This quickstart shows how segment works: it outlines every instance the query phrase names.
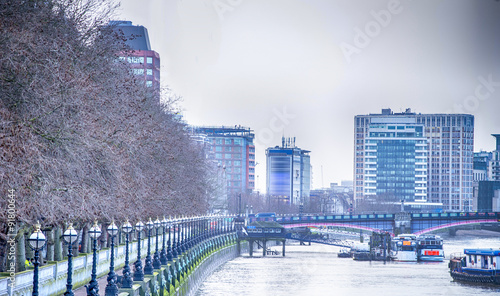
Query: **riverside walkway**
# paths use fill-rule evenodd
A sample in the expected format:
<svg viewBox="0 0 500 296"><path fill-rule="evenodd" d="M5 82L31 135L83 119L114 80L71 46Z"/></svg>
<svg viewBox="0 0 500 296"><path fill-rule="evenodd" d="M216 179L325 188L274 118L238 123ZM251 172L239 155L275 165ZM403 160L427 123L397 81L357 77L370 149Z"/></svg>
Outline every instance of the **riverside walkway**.
<svg viewBox="0 0 500 296"><path fill-rule="evenodd" d="M34 269L17 273L12 277L1 275L0 280L0 295L62 295L68 292L76 295L110 295L129 296L150 295L154 296L187 295L194 293L204 280L215 268L239 255L240 245L233 217L211 216L207 217L186 218L171 220L161 226L157 225L157 230L162 227L162 232L151 235L153 227L146 224L148 236L140 240L132 241L128 245L122 244L88 254L83 253L75 257L69 256L70 260L52 262ZM95 288L88 294L85 285ZM135 264L139 253L142 259L139 264ZM114 276L108 277L111 268L114 272ZM130 272L122 276L126 267ZM129 264L125 263L128 254ZM141 227L136 230L141 231L145 229ZM97 276L97 281L90 281Z"/></svg>

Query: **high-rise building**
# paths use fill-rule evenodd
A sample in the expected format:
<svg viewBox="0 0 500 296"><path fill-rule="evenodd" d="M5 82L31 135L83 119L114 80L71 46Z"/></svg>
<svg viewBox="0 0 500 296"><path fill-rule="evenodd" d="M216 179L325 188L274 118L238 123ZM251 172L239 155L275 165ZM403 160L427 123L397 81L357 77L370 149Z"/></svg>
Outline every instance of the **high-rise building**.
<svg viewBox="0 0 500 296"><path fill-rule="evenodd" d="M355 115L354 134L354 178L355 200L380 196L391 196L395 199L410 202L433 203L441 203L444 211L459 211L470 210L472 197L474 116L465 114L415 114L409 109L401 113L395 113L388 109L382 109L382 114Z"/></svg>
<svg viewBox="0 0 500 296"><path fill-rule="evenodd" d="M495 149L492 153L492 157L491 162L492 162L491 167L491 176L493 181L500 181L500 134L495 134L491 135L494 136L496 140L496 144Z"/></svg>
<svg viewBox="0 0 500 296"><path fill-rule="evenodd" d="M286 140L283 136L282 141L282 147L278 146L266 149L267 179L266 185L267 193L270 197L280 201L286 204L295 205L303 204L309 202L311 182L311 178L310 151L301 149L295 146L295 137L292 141L291 137Z"/></svg>
<svg viewBox="0 0 500 296"><path fill-rule="evenodd" d="M492 180L492 169L493 161L492 163L493 156L493 152L479 151L481 152L474 152L473 165L473 182L483 181L487 181Z"/></svg>
<svg viewBox="0 0 500 296"><path fill-rule="evenodd" d="M110 21L109 25L110 25L115 33L130 47L131 51L120 53L120 59L130 64L134 75L143 76L146 86L151 88L156 91L159 91L160 87L160 58L158 53L151 49L148 33L147 29L143 26L133 25L131 21Z"/></svg>
<svg viewBox="0 0 500 296"><path fill-rule="evenodd" d="M209 126L202 126L198 127L192 127L193 133L205 135L210 145L208 148L209 152L207 157L215 159L221 167L225 168L225 176L227 184L227 190L228 194L246 193L252 193L255 187L255 147L253 141L255 136L253 132L250 128L238 126L231 127L219 126L215 127Z"/></svg>

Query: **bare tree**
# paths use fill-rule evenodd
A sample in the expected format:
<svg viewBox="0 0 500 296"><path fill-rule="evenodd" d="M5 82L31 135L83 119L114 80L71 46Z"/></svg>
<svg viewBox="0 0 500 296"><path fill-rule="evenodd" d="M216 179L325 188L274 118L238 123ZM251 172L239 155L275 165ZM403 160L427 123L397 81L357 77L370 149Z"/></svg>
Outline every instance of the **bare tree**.
<svg viewBox="0 0 500 296"><path fill-rule="evenodd" d="M8 190L15 190L16 212L15 219L20 229L29 233L25 228L39 220L45 229L55 228L58 234L68 220L81 230L96 218L104 222L168 215L204 213L208 206L207 192L210 188L208 165L203 150L191 140L184 125L176 119L172 111L176 108L176 101L168 90L160 94L151 91L131 73L129 66L118 59L118 54L129 50L107 25L116 5L112 1L90 0L0 0L0 208L6 209ZM0 219L0 267L5 260L8 227L3 227L8 220L7 212L1 211ZM162 95L162 105L158 95Z"/></svg>

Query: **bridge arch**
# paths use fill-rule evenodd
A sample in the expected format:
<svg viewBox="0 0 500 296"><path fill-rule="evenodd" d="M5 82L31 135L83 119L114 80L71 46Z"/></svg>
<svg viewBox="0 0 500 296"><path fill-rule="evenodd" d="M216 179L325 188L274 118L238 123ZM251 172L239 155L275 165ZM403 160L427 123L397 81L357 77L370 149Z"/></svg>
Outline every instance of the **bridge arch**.
<svg viewBox="0 0 500 296"><path fill-rule="evenodd" d="M484 223L491 222L495 222L497 221L493 219L491 220L469 220L452 222L439 225L424 229L414 232L415 235L419 235L423 234L442 229L450 228L464 225L468 225Z"/></svg>
<svg viewBox="0 0 500 296"><path fill-rule="evenodd" d="M304 223L288 224L283 224L283 227L287 229L297 228L302 227L312 227L325 226L340 227L351 228L368 231L373 232L381 232L381 230L377 228L374 228L362 225L358 225L354 223L344 223L324 222L302 222ZM391 231L386 231L389 232L393 237L394 235L395 234Z"/></svg>

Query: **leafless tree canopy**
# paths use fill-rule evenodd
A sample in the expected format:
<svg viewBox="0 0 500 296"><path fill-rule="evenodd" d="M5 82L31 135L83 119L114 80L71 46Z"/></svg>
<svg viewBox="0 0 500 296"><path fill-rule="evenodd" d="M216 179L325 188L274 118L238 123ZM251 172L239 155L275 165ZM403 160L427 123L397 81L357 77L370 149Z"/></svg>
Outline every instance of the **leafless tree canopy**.
<svg viewBox="0 0 500 296"><path fill-rule="evenodd" d="M15 189L17 221L33 224L37 219L44 225L55 225L67 221L90 221L94 219L109 220L113 218L119 220L168 214L191 214L203 212L207 207L207 193L210 189L207 173L208 164L200 146L191 141L183 126L172 113L173 101L163 98L161 105L157 96L136 79L126 64L118 60L119 53L127 50L107 26L114 4L99 0L0 0L0 208L5 209L8 190ZM0 211L0 223L5 224L7 216L5 211ZM169 93L164 91L163 96L168 97Z"/></svg>

